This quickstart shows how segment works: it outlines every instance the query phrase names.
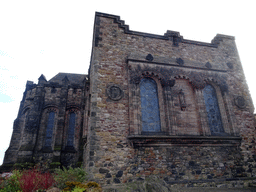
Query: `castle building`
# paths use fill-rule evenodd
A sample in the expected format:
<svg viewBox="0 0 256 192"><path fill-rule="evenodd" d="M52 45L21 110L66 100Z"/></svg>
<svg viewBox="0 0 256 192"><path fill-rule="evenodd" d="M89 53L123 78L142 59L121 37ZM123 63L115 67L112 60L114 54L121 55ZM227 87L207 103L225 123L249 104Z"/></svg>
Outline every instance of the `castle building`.
<svg viewBox="0 0 256 192"><path fill-rule="evenodd" d="M219 179L232 179L243 177L255 177L256 166L255 142L254 109L237 50L234 37L217 34L209 44L185 39L177 31L168 31L163 35L157 35L133 31L117 16L97 12L95 16L91 61L88 75L80 74L60 73L48 81L43 75L39 78L38 85L28 80L17 118L14 123L12 139L9 147L5 154L3 167L13 166L14 164L29 162L33 163L44 162L66 166L78 166L82 164L95 179L104 184L121 183L134 178L143 178L150 175L157 175L169 182L185 180L193 181Z"/></svg>

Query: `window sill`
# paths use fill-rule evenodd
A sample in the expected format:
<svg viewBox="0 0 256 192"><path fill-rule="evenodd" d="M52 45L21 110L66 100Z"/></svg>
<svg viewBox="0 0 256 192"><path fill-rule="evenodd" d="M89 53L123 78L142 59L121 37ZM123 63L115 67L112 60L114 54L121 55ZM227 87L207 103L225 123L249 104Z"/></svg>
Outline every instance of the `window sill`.
<svg viewBox="0 0 256 192"><path fill-rule="evenodd" d="M172 146L213 146L211 147L220 146L239 146L241 142L242 137L232 136L178 136L158 135L131 135L127 137L131 142L135 148L138 147L151 147Z"/></svg>

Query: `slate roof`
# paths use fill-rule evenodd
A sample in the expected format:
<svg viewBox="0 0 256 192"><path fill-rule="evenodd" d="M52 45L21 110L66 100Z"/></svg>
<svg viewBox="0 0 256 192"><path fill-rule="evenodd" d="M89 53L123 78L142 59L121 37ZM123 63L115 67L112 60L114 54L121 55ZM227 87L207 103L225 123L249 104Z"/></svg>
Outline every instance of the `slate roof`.
<svg viewBox="0 0 256 192"><path fill-rule="evenodd" d="M65 73L59 73L56 75L47 82L58 83L62 83L63 79L67 78L71 84L79 84L83 83L83 81L88 79L88 75L82 74Z"/></svg>

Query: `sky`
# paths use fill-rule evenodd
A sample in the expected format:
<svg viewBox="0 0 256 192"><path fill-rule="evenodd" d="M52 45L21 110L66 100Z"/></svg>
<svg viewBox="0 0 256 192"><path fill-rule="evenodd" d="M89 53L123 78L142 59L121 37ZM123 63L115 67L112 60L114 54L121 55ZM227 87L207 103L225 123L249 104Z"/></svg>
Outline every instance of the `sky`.
<svg viewBox="0 0 256 192"><path fill-rule="evenodd" d="M16 0L0 0L0 113L0 166L2 163L5 150L8 148L12 132L13 122L16 118L27 80L38 83L38 79L43 73L48 80L60 72L87 74L90 61L92 42L94 19L96 11L120 16L130 28L130 30L155 34L162 35L168 30L179 31L184 39L200 41L209 43L214 38L216 34L222 34L235 36L240 57L254 104L256 101L256 87L254 84L255 63L254 59L256 40L255 36L256 32L255 22L256 18L255 4L254 0L192 0L160 0L156 1L132 0L127 1L101 0L96 1L80 0Z"/></svg>

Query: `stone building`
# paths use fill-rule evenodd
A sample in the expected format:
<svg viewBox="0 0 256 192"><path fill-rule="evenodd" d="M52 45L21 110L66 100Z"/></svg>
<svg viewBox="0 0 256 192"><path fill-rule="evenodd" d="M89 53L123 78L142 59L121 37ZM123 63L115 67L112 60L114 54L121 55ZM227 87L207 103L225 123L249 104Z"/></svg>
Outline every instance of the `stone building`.
<svg viewBox="0 0 256 192"><path fill-rule="evenodd" d="M6 152L3 166L11 166L16 163L47 161L65 166L82 164L92 176L102 184L120 183L152 175L161 176L166 182L226 180L230 179L255 177L255 142L254 109L237 50L234 37L217 34L209 44L185 39L177 31L168 31L163 35L148 34L129 30L129 26L117 16L100 13L96 13L95 20L91 61L88 75L68 74L60 73L48 81L42 75L36 85L28 81L17 119L15 121L10 146Z"/></svg>

